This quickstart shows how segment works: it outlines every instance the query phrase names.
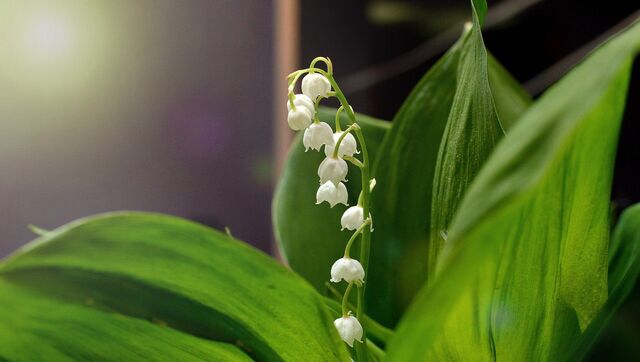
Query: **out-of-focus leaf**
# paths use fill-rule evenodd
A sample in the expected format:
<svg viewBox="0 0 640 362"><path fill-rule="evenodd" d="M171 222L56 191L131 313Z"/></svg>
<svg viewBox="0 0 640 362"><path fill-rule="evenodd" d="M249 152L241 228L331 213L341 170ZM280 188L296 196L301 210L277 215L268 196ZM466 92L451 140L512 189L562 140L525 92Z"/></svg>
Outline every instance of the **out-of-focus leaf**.
<svg viewBox="0 0 640 362"><path fill-rule="evenodd" d="M486 16L487 10L487 4L486 0L471 0L473 13L474 21L477 20L480 26L483 25L485 16Z"/></svg>
<svg viewBox="0 0 640 362"><path fill-rule="evenodd" d="M0 265L0 300L2 323L0 330L0 358L11 360L49 359L59 356L114 360L151 359L220 358L244 357L240 350L255 359L272 361L291 360L304 356L308 360L349 360L349 355L335 330L320 296L307 283L263 253L204 226L173 217L139 213L116 213L80 220L48 233ZM114 339L98 342L101 336Z"/></svg>
<svg viewBox="0 0 640 362"><path fill-rule="evenodd" d="M620 35L604 44L548 91L526 112L496 149L470 187L452 223L438 276L432 284L422 290L404 317L390 345L387 355L390 360L560 360L571 359L571 353L607 300L607 247L609 239L609 197L618 130L624 106L632 60L640 47L640 24L636 23Z"/></svg>
<svg viewBox="0 0 640 362"><path fill-rule="evenodd" d="M524 112L532 102L530 95L524 89L504 68L489 52L488 54L488 77L491 91L495 107L501 124L504 130L508 132L515 122Z"/></svg>
<svg viewBox="0 0 640 362"><path fill-rule="evenodd" d="M427 253L431 215L433 181L438 152L455 95L458 71L465 38L461 38L429 71L416 86L393 120L393 127L386 137L379 153L375 169L377 185L372 195L372 202L375 230L372 234L372 262L369 267L369 282L367 289L368 310L371 316L388 326L394 326L411 300L425 281L427 273ZM513 124L531 102L530 98L522 88L502 67L492 56L488 58L488 73L491 90L500 119L507 127Z"/></svg>
<svg viewBox="0 0 640 362"><path fill-rule="evenodd" d="M314 206L319 183L317 171L319 165L325 156L324 151L320 152L313 151L305 152L302 143L302 131L291 146L284 170L276 191L273 202L273 223L277 241L282 254L291 268L308 280L319 291L325 291L325 283L329 280L331 265L343 255L345 245L352 233L340 230L340 217L347 207L340 204L332 208L326 203ZM374 160L382 140L389 127L389 123L359 114L355 114L365 136L370 158ZM350 205L355 205L361 188L360 169L350 164L347 185ZM335 110L320 107L320 119L330 124L334 124ZM343 112L342 125L348 124L346 116Z"/></svg>
<svg viewBox="0 0 640 362"><path fill-rule="evenodd" d="M596 318L588 327L578 344L574 348L568 360L582 360L621 304L633 289L640 275L640 204L636 204L625 211L614 231L609 251L608 282L608 300Z"/></svg>

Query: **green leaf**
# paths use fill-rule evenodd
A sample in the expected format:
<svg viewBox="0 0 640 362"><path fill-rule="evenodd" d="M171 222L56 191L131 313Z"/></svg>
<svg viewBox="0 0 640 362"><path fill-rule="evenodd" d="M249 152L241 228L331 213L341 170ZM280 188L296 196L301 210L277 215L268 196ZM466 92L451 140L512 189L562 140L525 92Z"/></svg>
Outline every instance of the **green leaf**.
<svg viewBox="0 0 640 362"><path fill-rule="evenodd" d="M477 18L479 26L480 25L482 25L487 12L487 4L486 0L473 0L471 1L472 5L472 9L474 17L475 18Z"/></svg>
<svg viewBox="0 0 640 362"><path fill-rule="evenodd" d="M0 277L0 339L0 360L19 361L56 360L123 360L161 358L173 358L181 361L202 360L229 361L253 361L235 345L200 338L163 326L158 320L156 324L110 311L93 308L91 298L84 301L63 301L7 281L4 277Z"/></svg>
<svg viewBox="0 0 640 362"><path fill-rule="evenodd" d="M427 273L427 254L432 204L432 192L438 152L456 92L458 70L463 52L468 52L467 47L462 47L466 38L462 38L432 67L416 86L393 120L393 127L386 137L379 153L375 169L377 184L372 196L375 231L372 235L372 262L369 268L369 282L367 289L368 308L370 315L387 326L394 326L425 280ZM500 119L509 126L522 114L531 101L529 96L493 57L488 57L488 75L492 93ZM458 96L472 96L472 91L462 88ZM465 140L460 140L464 146Z"/></svg>
<svg viewBox="0 0 640 362"><path fill-rule="evenodd" d="M480 29L480 24L474 8L473 24L468 35L463 44L458 69L457 86L439 150L435 170L431 208L430 238L428 252L428 264L427 281L434 277L438 260L445 243L450 224L461 201L468 187L498 142L504 134L504 130L500 122L493 99L488 74L488 59Z"/></svg>
<svg viewBox="0 0 640 362"><path fill-rule="evenodd" d="M0 330L0 335L12 334L12 346L29 346L27 351L17 348L0 348L0 358L23 360L33 356L77 356L87 359L129 360L140 358L140 352L148 359L180 359L205 355L244 357L235 346L254 359L276 361L295 359L304 354L310 360L348 360L349 356L330 319L320 296L304 281L266 255L219 232L185 220L161 215L137 213L115 213L80 220L48 233L0 265L0 305L11 305L1 315L11 322ZM91 343L102 336L119 336L108 342L96 342L96 349ZM77 336L87 329L90 333L84 339Z"/></svg>
<svg viewBox="0 0 640 362"><path fill-rule="evenodd" d="M402 321L390 345L387 355L390 360L566 360L607 300L607 249L609 238L609 196L617 139L633 57L640 47L640 24L636 23L626 31L603 45L542 96L518 121L496 149L472 184L460 206L451 226L439 274L433 283L421 291Z"/></svg>
<svg viewBox="0 0 640 362"><path fill-rule="evenodd" d="M493 100L502 128L508 132L518 119L530 105L532 101L531 97L524 89L489 52L488 54L488 77Z"/></svg>
<svg viewBox="0 0 640 362"><path fill-rule="evenodd" d="M625 210L614 231L609 251L608 280L608 300L596 318L589 326L578 343L572 351L570 360L582 360L605 328L615 312L629 295L636 284L640 275L640 203Z"/></svg>
<svg viewBox="0 0 640 362"><path fill-rule="evenodd" d="M352 233L340 230L340 218L346 207L340 204L331 209L328 204L314 205L316 201L316 193L319 185L317 169L324 157L324 152L304 151L301 131L291 146L285 167L273 199L273 224L279 247L284 257L293 270L308 280L319 291L325 291L325 283L329 280L331 265L343 255L345 245ZM356 114L357 119L363 130L370 156L373 160L376 155L384 135L389 128L389 123L368 117L360 114ZM360 170L350 164L347 185L350 205L355 205L361 188ZM334 124L335 110L321 107L319 113L322 120L330 124ZM343 112L342 125L347 124L347 119Z"/></svg>

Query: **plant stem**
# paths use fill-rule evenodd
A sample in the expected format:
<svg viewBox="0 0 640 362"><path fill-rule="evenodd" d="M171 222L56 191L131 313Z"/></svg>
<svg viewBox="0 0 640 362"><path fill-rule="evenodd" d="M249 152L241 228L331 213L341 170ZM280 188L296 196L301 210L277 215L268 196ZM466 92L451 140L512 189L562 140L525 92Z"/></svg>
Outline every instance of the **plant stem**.
<svg viewBox="0 0 640 362"><path fill-rule="evenodd" d="M355 129L360 127L355 123L351 125L341 134L341 135L337 141L334 148L333 154L333 158L338 158L339 148L342 142L348 133Z"/></svg>
<svg viewBox="0 0 640 362"><path fill-rule="evenodd" d="M343 108L345 107L341 106L337 109L335 117L335 130L336 132L340 132L341 130L341 125L340 118L341 112L345 109Z"/></svg>
<svg viewBox="0 0 640 362"><path fill-rule="evenodd" d="M349 240L345 248L344 256L346 257L350 257L350 249L353 243L359 234L371 223L369 218L368 220L368 217L363 223L354 233Z"/></svg>
<svg viewBox="0 0 640 362"><path fill-rule="evenodd" d="M358 126L355 131L363 156L363 167L361 169L362 183L362 198L363 216L368 217L370 213L370 162L368 152L362 131ZM356 344L356 351L358 362L368 361L368 353L366 339L366 324L364 323L365 307L365 301L364 299L366 282L358 286L357 301L356 317L362 325L363 329L363 344ZM331 74L318 69L317 71L326 76L333 88L339 101L346 112L352 124L357 124L356 118L353 110L348 103L342 91ZM368 274L368 262L370 250L370 238L371 228L367 227L361 232L360 255L360 262L365 272L366 277Z"/></svg>
<svg viewBox="0 0 640 362"><path fill-rule="evenodd" d="M369 184L370 176L370 162L368 158L368 153L362 133L361 128L355 131L363 153L363 162L365 166L361 169L362 175L362 204L364 217L368 217L370 213L370 188ZM370 251L370 238L371 230L370 226L365 228L361 234L360 253L360 262L363 267L366 276L368 276L368 262ZM358 287L357 302L357 307L356 318L364 323L365 305L365 299L364 301L366 282ZM363 324L363 343L361 347L357 349L359 361L366 361L368 358L368 353L366 341L366 326ZM350 110L346 112L353 114Z"/></svg>
<svg viewBox="0 0 640 362"><path fill-rule="evenodd" d="M348 301L349 297L353 284L353 282L352 282L348 284L348 285L343 296L342 305L342 317L345 318L349 316Z"/></svg>

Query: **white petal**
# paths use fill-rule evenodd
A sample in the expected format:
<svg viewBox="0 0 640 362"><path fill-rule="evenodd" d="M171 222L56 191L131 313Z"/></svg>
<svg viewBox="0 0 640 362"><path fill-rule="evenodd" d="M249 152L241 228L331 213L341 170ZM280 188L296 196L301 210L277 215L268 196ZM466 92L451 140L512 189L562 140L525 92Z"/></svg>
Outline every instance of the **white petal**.
<svg viewBox="0 0 640 362"><path fill-rule="evenodd" d="M327 123L324 122L312 123L305 131L303 138L303 143L306 152L310 148L315 150L319 150L323 145L331 144L335 143L332 136L333 132L331 128Z"/></svg>
<svg viewBox="0 0 640 362"><path fill-rule="evenodd" d="M346 186L341 182L337 184L336 193L335 204L341 203L345 205L348 205L348 192Z"/></svg>
<svg viewBox="0 0 640 362"><path fill-rule="evenodd" d="M311 115L312 116L312 118L315 113L315 109L313 101L307 96L303 94L295 94L294 96L294 100L293 102L296 107L303 107L307 109ZM287 101L287 110L290 111L291 109L291 105L289 101Z"/></svg>
<svg viewBox="0 0 640 362"><path fill-rule="evenodd" d="M330 181L327 181L319 186L318 190L316 194L316 204L319 204L323 202L328 202L332 208L337 204L340 203L347 205L348 199L348 193L345 185L341 182L337 184L337 185Z"/></svg>
<svg viewBox="0 0 640 362"><path fill-rule="evenodd" d="M317 199L316 205L326 201L333 207L335 205L336 201L335 201L337 193L337 187L331 181L327 181L327 182L320 185L316 194L316 201Z"/></svg>
<svg viewBox="0 0 640 362"><path fill-rule="evenodd" d="M332 265L331 272L331 282L337 283L343 280L349 283L356 281L362 282L364 281L365 273L363 268L359 261L348 257L344 257L339 259Z"/></svg>
<svg viewBox="0 0 640 362"><path fill-rule="evenodd" d="M348 315L350 316L338 318L334 321L334 325L343 341L347 343L351 348L355 339L362 344L362 339L363 331L362 327L358 320L354 316Z"/></svg>
<svg viewBox="0 0 640 362"><path fill-rule="evenodd" d="M355 137L349 132L342 141L339 148L338 155L340 157L349 156L351 157L355 154L359 153L357 149L357 143ZM332 156L335 146L329 146L329 145L325 147L325 153L327 157ZM344 132L337 132L333 134L334 144L336 144L341 136Z"/></svg>
<svg viewBox="0 0 640 362"><path fill-rule="evenodd" d="M306 128L312 123L311 115L307 109L303 107L297 107L296 110L289 111L287 120L289 125L291 129L298 131Z"/></svg>
<svg viewBox="0 0 640 362"><path fill-rule="evenodd" d="M327 78L321 74L317 73L310 73L305 76L302 80L301 84L302 92L310 98L315 101L319 97L326 97L331 90L331 85Z"/></svg>
<svg viewBox="0 0 640 362"><path fill-rule="evenodd" d="M321 163L318 169L318 175L320 179L320 183L324 183L331 180L336 186L339 182L346 181L346 176L348 172L348 167L347 162L340 158L326 157Z"/></svg>
<svg viewBox="0 0 640 362"><path fill-rule="evenodd" d="M351 230L355 230L359 228L364 222L363 213L363 208L357 205L349 208L344 212L341 218L341 222L342 230L346 229Z"/></svg>

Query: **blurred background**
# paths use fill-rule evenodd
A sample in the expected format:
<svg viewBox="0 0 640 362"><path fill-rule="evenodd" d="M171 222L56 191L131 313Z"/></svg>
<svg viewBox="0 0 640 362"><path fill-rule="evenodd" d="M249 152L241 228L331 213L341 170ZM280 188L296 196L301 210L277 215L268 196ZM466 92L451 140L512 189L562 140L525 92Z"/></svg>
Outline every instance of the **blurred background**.
<svg viewBox="0 0 640 362"><path fill-rule="evenodd" d="M0 256L6 255L35 237L26 225L32 224L49 229L83 216L113 210L147 210L183 216L218 228L229 227L235 236L269 252L272 240L270 206L272 191L292 135L285 123L286 74L320 55L332 57L337 78L357 111L390 120L419 78L456 39L470 11L467 0L370 0L366 1L228 0L123 0L101 1L63 0L0 0ZM533 96L537 96L598 43L639 16L640 2L626 0L592 1L552 0L491 0L483 37L488 48ZM618 210L640 199L640 69L636 61L618 155L613 196ZM625 307L593 357L640 355L638 327L640 304L631 300Z"/></svg>

